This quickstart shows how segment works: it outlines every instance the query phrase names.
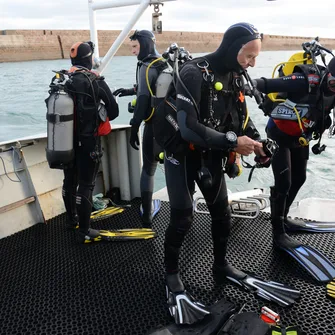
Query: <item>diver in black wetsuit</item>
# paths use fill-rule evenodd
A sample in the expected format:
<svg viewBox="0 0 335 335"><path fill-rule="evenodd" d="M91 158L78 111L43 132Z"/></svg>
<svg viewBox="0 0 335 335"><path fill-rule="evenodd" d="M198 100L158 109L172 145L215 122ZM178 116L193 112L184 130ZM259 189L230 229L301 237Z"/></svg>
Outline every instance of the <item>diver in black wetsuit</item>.
<svg viewBox="0 0 335 335"><path fill-rule="evenodd" d="M136 74L136 85L130 89L119 88L113 94L120 97L131 95L137 95L133 118L130 122L132 127L131 130L130 144L137 151L139 144L138 132L141 122L145 122L142 147L143 162L140 185L141 192L142 210L141 216L144 227L151 227L153 217L157 212L158 208L153 208L152 197L154 186L154 176L158 162L157 157L161 151L154 139L153 128L152 123L150 119L152 115L151 97L146 80L146 74L147 66L155 59L160 57L156 49L155 42L155 37L153 33L147 30L140 30L130 36L132 52L138 59ZM159 68L161 64L151 66L148 72L148 79L152 89L155 93L155 83L159 73Z"/></svg>
<svg viewBox="0 0 335 335"><path fill-rule="evenodd" d="M309 140L320 138L323 132L331 126L330 112L335 106L335 57L328 63L328 69L321 65L305 64L295 66L292 75L271 79L261 78L253 81L257 89L263 93L280 92L276 99L288 99L296 104L300 112L300 126L294 110L278 102L273 102L267 97L263 105L266 113L270 115L266 129L268 137L275 140L279 145L279 150L273 159L272 163L275 185L271 189L271 215L275 238L285 233L284 222L288 228L297 228L303 223L298 219L292 219L287 217L291 205L306 179L307 162L309 158ZM319 142L311 150L318 155L325 148Z"/></svg>
<svg viewBox="0 0 335 335"><path fill-rule="evenodd" d="M90 228L90 217L92 209L92 194L94 187L102 153L101 146L101 141L98 128L101 123L98 112L99 108L99 102L103 100L109 120L113 120L118 116L119 112L118 106L112 93L103 77L92 71L94 46L92 42L77 42L71 47L70 54L72 66L70 70L72 80L68 88L74 97L76 109L75 110L75 139L74 143L75 151L75 163L70 167L64 170L64 179L62 193L67 215L67 228L74 229L79 223L78 240L81 243L94 241L100 232Z"/></svg>
<svg viewBox="0 0 335 335"><path fill-rule="evenodd" d="M253 67L261 48L260 34L251 24L240 23L230 27L226 32L220 46L214 53L186 62L182 68L176 85L177 117L182 138L193 145L184 153L171 155L169 151L165 153L165 165L166 181L171 209L170 222L165 234L165 264L168 306L176 323L192 323L208 314L204 306L193 302L192 298L188 295L180 278L178 261L181 248L185 237L191 226L193 219L193 196L196 182L204 196L211 216L214 260L213 271L215 280L220 283L228 276L236 278L236 282L243 282L248 276L244 273L233 268L226 260L227 245L231 227L231 216L224 174L224 159L233 152L244 155L254 154L267 160L260 141L260 136L248 115L244 95L242 74L249 66ZM247 283L242 286L250 287Z"/></svg>

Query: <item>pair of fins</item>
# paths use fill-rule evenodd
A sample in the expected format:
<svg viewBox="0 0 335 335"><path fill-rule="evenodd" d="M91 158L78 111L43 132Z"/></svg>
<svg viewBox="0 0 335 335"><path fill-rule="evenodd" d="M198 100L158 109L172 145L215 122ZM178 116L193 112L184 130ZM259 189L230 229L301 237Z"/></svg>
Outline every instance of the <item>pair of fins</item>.
<svg viewBox="0 0 335 335"><path fill-rule="evenodd" d="M335 266L328 258L315 248L304 244L290 237L286 234L282 234L276 237L274 242L276 247L286 252L298 262L315 280L322 283L326 283L332 280L335 276Z"/></svg>

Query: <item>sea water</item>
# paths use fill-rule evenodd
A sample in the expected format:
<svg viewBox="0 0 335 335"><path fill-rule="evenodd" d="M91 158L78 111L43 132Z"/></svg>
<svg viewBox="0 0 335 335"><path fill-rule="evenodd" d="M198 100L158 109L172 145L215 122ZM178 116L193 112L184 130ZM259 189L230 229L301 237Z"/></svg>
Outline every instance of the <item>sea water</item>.
<svg viewBox="0 0 335 335"><path fill-rule="evenodd" d="M53 76L53 70L68 69L71 61L67 60L52 60L9 63L0 63L0 90L1 94L0 103L0 142L46 132L46 109L45 100L48 95L48 87ZM330 139L325 132L322 142L328 146L321 155L314 155L311 151L307 174L307 180L297 196L297 200L310 197L335 198L334 192L335 188L335 166L333 162L335 158L335 139ZM132 56L113 57L103 74L111 88L131 88L135 82L136 57ZM273 177L271 168L255 169L251 182L247 182L250 169L244 168L241 176L234 179L227 178L227 185L232 192L273 185ZM274 66L280 62L286 61L295 51L263 51L257 58L256 66L248 71L252 78L271 77ZM265 134L265 127L267 120L263 113L257 106L253 99L247 97L248 110L251 118L263 137ZM119 124L128 124L132 116L127 110L128 103L134 97L123 97L118 99L120 110L120 116L112 123ZM166 185L162 166L159 166L155 178L155 191ZM253 156L249 156L246 160L253 165Z"/></svg>

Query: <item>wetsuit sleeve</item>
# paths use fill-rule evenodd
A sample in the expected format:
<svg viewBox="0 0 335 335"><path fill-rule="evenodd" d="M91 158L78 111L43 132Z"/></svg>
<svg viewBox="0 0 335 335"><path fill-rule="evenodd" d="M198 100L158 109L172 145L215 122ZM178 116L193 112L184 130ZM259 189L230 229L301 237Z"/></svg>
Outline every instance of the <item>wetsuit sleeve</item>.
<svg viewBox="0 0 335 335"><path fill-rule="evenodd" d="M147 67L146 65L142 65L139 70L138 80L136 105L134 111L134 115L132 121L132 125L135 125L139 126L142 121L147 119L150 115L151 109L151 96L146 80L146 73ZM151 89L152 88L158 76L158 71L154 68L150 68L148 72L148 78Z"/></svg>
<svg viewBox="0 0 335 335"><path fill-rule="evenodd" d="M294 73L290 75L278 78L268 79L263 77L255 80L256 84L256 88L261 92L266 94L274 92L284 92L291 93L304 92L308 93L309 87L308 79L301 73Z"/></svg>
<svg viewBox="0 0 335 335"><path fill-rule="evenodd" d="M104 102L109 120L114 120L119 114L119 108L114 96L111 91L109 87L103 78L98 79L99 93L99 98Z"/></svg>
<svg viewBox="0 0 335 335"><path fill-rule="evenodd" d="M251 138L256 141L261 139L260 133L259 133L254 124L252 120L251 121L250 117L245 128L244 129L243 134Z"/></svg>
<svg viewBox="0 0 335 335"><path fill-rule="evenodd" d="M199 118L194 103L198 106L198 109L201 98L201 91L203 79L202 78L202 74L200 70L192 64L192 67L186 64L180 72L180 77L188 92L185 89L179 80L177 81L176 90L177 119L181 134L184 140L198 146L203 148L228 149L236 147L238 143L232 143L227 140L225 134L210 128L199 122ZM190 94L193 96L194 102L190 99Z"/></svg>

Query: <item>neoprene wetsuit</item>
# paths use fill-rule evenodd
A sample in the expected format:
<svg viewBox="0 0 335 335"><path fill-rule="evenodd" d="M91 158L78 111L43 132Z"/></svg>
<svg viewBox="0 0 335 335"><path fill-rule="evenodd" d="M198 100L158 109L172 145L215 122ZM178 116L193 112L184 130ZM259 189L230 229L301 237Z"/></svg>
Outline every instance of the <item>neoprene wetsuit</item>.
<svg viewBox="0 0 335 335"><path fill-rule="evenodd" d="M231 214L228 202L227 189L223 169L223 160L236 146L236 142L230 142L225 135L230 131L235 132L239 136L246 135L256 140L260 137L251 120L247 118L246 106L243 94L243 82L239 73L243 72L237 61L237 55L243 44L259 37L242 24L234 26L226 32L221 45L217 51L204 57L188 61L181 69L180 76L183 86L178 79L176 88L177 118L182 138L194 146L194 150L189 150L184 154L171 155L166 151L165 156L165 167L166 181L171 209L170 214L170 222L165 235L165 268L167 274L177 273L179 269L178 263L180 250L185 237L191 226L193 219L193 194L196 182L204 195L212 220L212 234L214 250L214 263L222 267L226 265L226 249L231 226ZM215 82L221 82L226 91L214 91L211 99L209 92ZM215 76L213 82L204 80L206 69ZM199 115L194 105L198 106ZM208 108L211 104L213 113Z"/></svg>
<svg viewBox="0 0 335 335"><path fill-rule="evenodd" d="M90 226L90 217L93 205L92 199L92 195L102 154L100 137L96 135L98 123L98 110L92 98L94 94L96 101L103 101L110 121L115 119L119 114L118 106L112 93L103 77L91 73L91 84L84 73L90 73L89 69L78 66L83 73L76 74L71 85L71 90L76 92L74 95L76 103L75 152L75 161L73 165L64 171L64 178L62 194L68 218L67 222L68 228L74 228L79 222L79 231L83 236L88 233Z"/></svg>
<svg viewBox="0 0 335 335"><path fill-rule="evenodd" d="M279 146L279 150L273 158L272 162L272 166L275 182L274 188L271 189L272 209L272 216L274 221L282 221L283 216L286 221L290 207L299 191L306 179L307 162L309 158L309 145L303 147L299 143L299 138L302 134L301 130L297 121L278 119L270 116L266 129L268 137L276 141ZM331 124L331 120L329 115L335 104L335 100L334 93L327 88L327 81L322 79L326 69L322 66L318 65L321 75L318 73L313 65L300 65L295 67L294 71L291 75L272 79L261 78L256 80L256 86L258 90L264 93L279 92L284 92L278 94L278 99L288 99L296 103L309 105L309 110L302 120L302 124L306 137L310 139L313 132L316 132L320 136ZM279 104L271 102L267 97L265 104L266 109L270 113ZM278 228L278 234L281 234L281 228ZM279 224L274 226L280 227L283 225Z"/></svg>

